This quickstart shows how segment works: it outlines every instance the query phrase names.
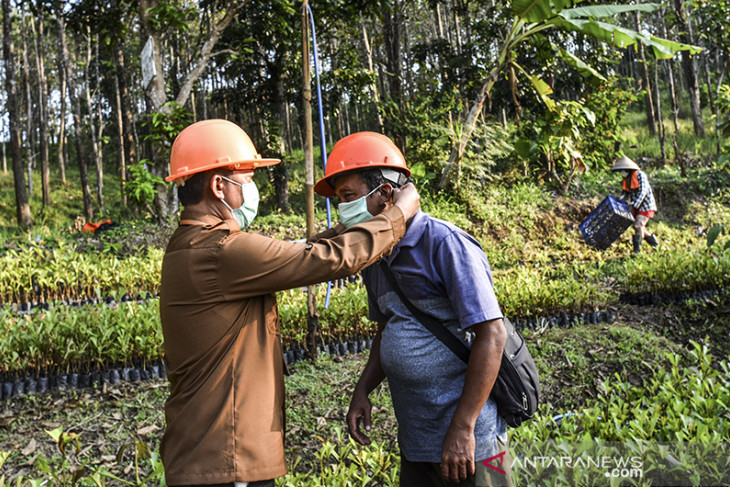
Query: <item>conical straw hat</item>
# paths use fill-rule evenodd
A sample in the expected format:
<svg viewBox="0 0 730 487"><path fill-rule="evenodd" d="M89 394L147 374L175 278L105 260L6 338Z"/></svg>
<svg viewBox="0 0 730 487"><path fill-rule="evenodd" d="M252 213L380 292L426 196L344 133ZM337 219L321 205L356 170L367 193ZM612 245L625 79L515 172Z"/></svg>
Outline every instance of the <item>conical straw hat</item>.
<svg viewBox="0 0 730 487"><path fill-rule="evenodd" d="M639 166L632 160L626 156L622 156L618 161L617 160L611 168L612 171L627 170L640 170Z"/></svg>

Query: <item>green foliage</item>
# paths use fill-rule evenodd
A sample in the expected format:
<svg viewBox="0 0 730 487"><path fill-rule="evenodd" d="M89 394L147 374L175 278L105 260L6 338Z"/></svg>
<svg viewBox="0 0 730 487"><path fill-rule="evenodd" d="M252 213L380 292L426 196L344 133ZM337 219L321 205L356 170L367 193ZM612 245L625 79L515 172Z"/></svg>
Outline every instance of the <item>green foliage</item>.
<svg viewBox="0 0 730 487"><path fill-rule="evenodd" d="M160 111L148 115L144 123L148 131L148 135L145 136L145 140L150 142L156 146L170 147L176 137L190 122L192 115L185 106L179 104L173 101L165 103Z"/></svg>
<svg viewBox="0 0 730 487"><path fill-rule="evenodd" d="M640 11L650 13L660 8L660 4L647 3L638 5L600 5L568 9L562 10L554 21L554 25L566 30L577 31L617 47L626 48L633 46L640 42L652 49L656 59L671 59L678 51L685 50L693 54L701 52L701 48L675 42L649 34L637 32L614 24L595 20L597 18L614 17L618 14L634 11Z"/></svg>
<svg viewBox="0 0 730 487"><path fill-rule="evenodd" d="M34 242L18 250L10 249L0 259L0 299L5 302L18 303L29 301L51 302L62 299L101 298L108 296L127 293L136 294L144 292L156 293L159 283L163 250L156 248L150 248L145 251L141 251L122 259L110 253L79 252L78 248L72 244L47 248Z"/></svg>
<svg viewBox="0 0 730 487"><path fill-rule="evenodd" d="M170 31L185 32L189 27L190 19L195 15L196 9L192 4L186 5L178 1L166 1L159 3L155 6L148 9L147 13L150 22L155 30L159 32L166 32Z"/></svg>
<svg viewBox="0 0 730 487"><path fill-rule="evenodd" d="M80 433L64 431L63 425L51 430L45 430L46 434L51 437L60 455L47 456L37 453L32 462L41 478L35 479L25 478L21 475L16 479L19 487L23 481L32 486L46 485L49 480L56 486L91 486L102 487L107 485L107 481L113 481L110 485L128 485L141 487L153 484L164 485L164 470L159 453L150 451L148 444L143 439L134 439L120 448L116 455L117 462L121 462L128 445L133 449L133 464L135 481L126 480L110 472L108 468L98 465L99 461L91 453L91 447L82 448ZM0 451L0 460L6 460L12 453ZM5 487L4 475L0 479L0 487ZM149 474L142 469L149 468Z"/></svg>
<svg viewBox="0 0 730 487"><path fill-rule="evenodd" d="M495 288L501 306L506 315L514 317L554 315L561 312L584 311L597 307L605 308L607 304L615 302L616 298L606 291L603 285L600 272L594 268L578 264L567 263L555 266L528 265L494 272Z"/></svg>
<svg viewBox="0 0 730 487"><path fill-rule="evenodd" d="M11 376L30 372L45 375L54 370L87 371L115 366L156 362L164 354L158 302L153 301L148 304L124 303L111 307L105 305L76 308L60 306L31 315L13 315L8 308L4 308L0 329L0 373Z"/></svg>
<svg viewBox="0 0 730 487"><path fill-rule="evenodd" d="M708 231L707 236L707 247L710 248L712 247L720 236L725 233L725 225L719 225L714 227L713 227ZM730 240L727 240L724 247L726 250L730 249Z"/></svg>
<svg viewBox="0 0 730 487"><path fill-rule="evenodd" d="M623 263L624 268L615 276L620 285L629 292L640 293L679 292L688 292L700 290L723 288L730 285L730 252L703 252L680 250L653 253L642 253L631 261Z"/></svg>
<svg viewBox="0 0 730 487"><path fill-rule="evenodd" d="M316 286L316 300L318 306L321 342L339 341L360 336L368 336L375 333L375 325L367 319L367 294L363 285L353 283L349 283L344 287L332 287L330 291L330 301L328 309L324 309L327 288L326 284ZM286 341L290 341L294 343L303 343L307 332L307 322L308 310L306 302L306 291L297 289L279 292L277 298L281 323L281 332Z"/></svg>
<svg viewBox="0 0 730 487"><path fill-rule="evenodd" d="M314 475L310 472L297 472L298 457L290 468L290 473L276 482L278 487L324 487L389 486L393 487L398 485L400 457L385 444L374 442L367 446L358 445L338 426L333 429L333 435L327 439L317 436L321 444L314 453L319 463L319 469Z"/></svg>
<svg viewBox="0 0 730 487"><path fill-rule="evenodd" d="M623 89L618 79L612 78L603 83L598 85L581 100L584 106L595 114L595 122L592 128L584 132L578 146L588 167L592 169L601 169L610 166L617 155L616 147L625 141L620 125L624 115L631 104L641 98L642 94L634 92L629 89ZM610 85L614 89L607 89Z"/></svg>
<svg viewBox="0 0 730 487"><path fill-rule="evenodd" d="M699 22L699 28L695 31L707 44L715 44L726 53L730 50L730 33L727 28L727 19L730 18L730 2L727 0L691 0L687 3L693 8L693 17Z"/></svg>
<svg viewBox="0 0 730 487"><path fill-rule="evenodd" d="M582 153L578 150L579 141L583 133L592 129L595 123L595 114L581 103L568 101L566 102L556 102L551 110L545 110L533 119L524 122L521 126L522 135L518 139L515 145L518 154L523 158L532 161L533 169L557 181L565 191L576 171L584 172L586 168Z"/></svg>
<svg viewBox="0 0 730 487"><path fill-rule="evenodd" d="M580 455L583 450L593 455L603 452L617 454L617 445L624 454L636 455L643 459L643 485L650 485L650 479L662 478L664 483L687 482L693 485L717 485L726 483L728 468L727 442L730 437L730 426L726 420L727 408L730 403L730 366L726 360L715 364L706 345L692 342L685 357L671 353L667 354L670 365L657 371L643 387L634 387L617 376L605 381L598 398L577 414L565 410L558 421L552 419L555 413L543 407L541 415L513 432L511 443L519 446L524 457L575 454ZM572 477L589 474L583 469L545 469L541 471L523 471L517 470L516 475L521 485L585 484L586 480ZM671 468L666 468L667 453L684 456Z"/></svg>
<svg viewBox="0 0 730 487"><path fill-rule="evenodd" d="M600 169L609 165L616 156L616 149L624 140L619 125L628 105L637 100L639 95L628 90L620 89L606 89L606 85L616 84L618 80L612 79L603 84L599 84L577 102L556 102L552 110L544 110L538 113L526 113L520 127L515 145L515 152L518 157L526 161L532 172L554 178L565 190L570 183L574 174L589 169Z"/></svg>
<svg viewBox="0 0 730 487"><path fill-rule="evenodd" d="M148 168L148 164L152 162L144 158L139 163L128 166L129 178L125 185L125 192L133 202L139 205L144 205L153 202L154 198L157 193L156 186L164 184L164 178L152 175Z"/></svg>
<svg viewBox="0 0 730 487"><path fill-rule="evenodd" d="M616 323L531 330L524 330L523 334L540 373L541 389L541 402L549 404L552 411L582 408L587 398L595 398L605 380L617 374L621 380L637 387L643 386L659 368L670 365L664 355L669 351L680 353L681 349L672 338L663 336L641 324L632 326L621 321Z"/></svg>

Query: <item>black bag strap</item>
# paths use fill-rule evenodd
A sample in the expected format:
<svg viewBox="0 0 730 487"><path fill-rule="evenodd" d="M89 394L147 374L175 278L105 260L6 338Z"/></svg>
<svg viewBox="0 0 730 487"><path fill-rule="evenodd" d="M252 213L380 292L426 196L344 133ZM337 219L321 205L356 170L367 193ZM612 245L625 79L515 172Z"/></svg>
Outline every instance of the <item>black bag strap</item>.
<svg viewBox="0 0 730 487"><path fill-rule="evenodd" d="M443 325L440 321L417 308L405 295L399 286L393 272L385 261L381 259L380 264L386 277L402 301L413 315L435 336L445 345L458 357L466 363L468 363L470 354L470 349Z"/></svg>

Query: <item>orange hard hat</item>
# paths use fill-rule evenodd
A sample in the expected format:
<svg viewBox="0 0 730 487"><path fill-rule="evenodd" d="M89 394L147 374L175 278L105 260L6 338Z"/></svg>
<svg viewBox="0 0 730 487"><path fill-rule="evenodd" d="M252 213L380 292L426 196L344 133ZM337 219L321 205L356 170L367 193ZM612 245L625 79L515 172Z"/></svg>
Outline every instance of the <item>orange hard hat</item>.
<svg viewBox="0 0 730 487"><path fill-rule="evenodd" d="M279 163L280 159L264 159L256 150L249 136L237 124L221 119L212 119L194 123L182 130L173 143L170 159L170 175L165 181L178 180L182 182L194 174L218 168L229 167L234 170L254 169L258 167L274 165Z"/></svg>
<svg viewBox="0 0 730 487"><path fill-rule="evenodd" d="M378 168L392 169L403 173L406 177L410 177L411 173L407 167L403 155L396 145L387 136L374 132L357 132L341 139L336 143L327 160L324 177L317 182L314 189L320 195L330 197L335 195L333 186L330 181L333 176L355 170Z"/></svg>

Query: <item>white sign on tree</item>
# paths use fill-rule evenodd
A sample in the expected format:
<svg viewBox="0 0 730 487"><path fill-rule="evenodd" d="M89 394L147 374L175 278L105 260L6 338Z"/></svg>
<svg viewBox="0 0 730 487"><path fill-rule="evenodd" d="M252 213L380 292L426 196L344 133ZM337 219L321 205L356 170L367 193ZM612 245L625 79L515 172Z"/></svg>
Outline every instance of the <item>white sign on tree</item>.
<svg viewBox="0 0 730 487"><path fill-rule="evenodd" d="M156 74L154 59L153 40L150 35L141 53L141 64L143 80L143 88L147 87L152 79Z"/></svg>

